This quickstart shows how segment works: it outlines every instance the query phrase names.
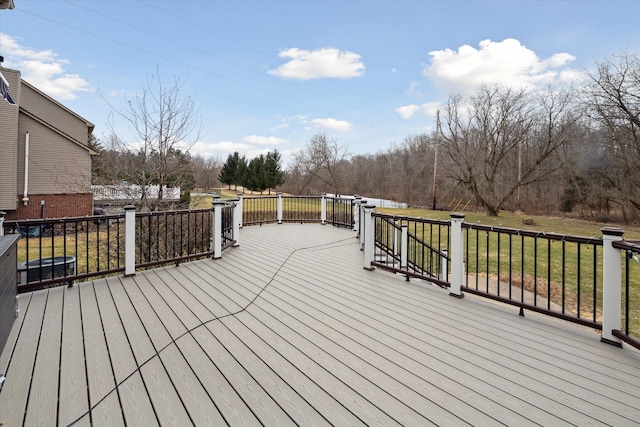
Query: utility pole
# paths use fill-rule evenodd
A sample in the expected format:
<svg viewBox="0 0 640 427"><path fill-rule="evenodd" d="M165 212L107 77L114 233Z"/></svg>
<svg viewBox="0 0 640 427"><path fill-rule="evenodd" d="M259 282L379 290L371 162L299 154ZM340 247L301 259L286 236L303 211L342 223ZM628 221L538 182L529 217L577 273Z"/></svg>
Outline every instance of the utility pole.
<svg viewBox="0 0 640 427"><path fill-rule="evenodd" d="M437 124L436 137L434 158L433 179L433 187L432 196L433 202L432 209L436 211L437 203L437 169L438 153L440 134L440 129L439 110L437 110Z"/></svg>

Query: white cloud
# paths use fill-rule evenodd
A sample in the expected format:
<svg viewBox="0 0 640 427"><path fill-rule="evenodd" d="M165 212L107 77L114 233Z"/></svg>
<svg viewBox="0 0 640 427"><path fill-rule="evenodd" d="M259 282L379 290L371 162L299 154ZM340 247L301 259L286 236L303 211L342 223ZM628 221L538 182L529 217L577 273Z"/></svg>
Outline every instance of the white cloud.
<svg viewBox="0 0 640 427"><path fill-rule="evenodd" d="M253 149L253 145L249 144L237 143L230 141L223 141L215 143L211 143L202 141L198 141L190 148L190 153L200 155L204 157L215 156L226 158L227 155L237 151L241 154L244 154Z"/></svg>
<svg viewBox="0 0 640 427"><path fill-rule="evenodd" d="M396 112L405 119L408 119L412 117L417 113L421 112L426 116L431 116L436 117L437 111L441 106L441 104L434 102L429 102L420 105L410 104L412 105L407 105L396 108Z"/></svg>
<svg viewBox="0 0 640 427"><path fill-rule="evenodd" d="M270 128L269 131L275 132L284 130L285 129L290 127L291 126L287 123L284 123L277 125Z"/></svg>
<svg viewBox="0 0 640 427"><path fill-rule="evenodd" d="M64 100L74 100L77 96L77 92L91 91L89 83L77 74L67 74L64 65L70 63L66 60L60 59L56 53L50 50L43 50L39 51L21 46L16 39L4 33L0 33L0 45L6 58L6 67L20 70L22 78L52 97Z"/></svg>
<svg viewBox="0 0 640 427"><path fill-rule="evenodd" d="M361 56L355 53L347 51L343 51L333 48L323 48L311 51L297 48L292 48L281 51L279 55L282 58L291 58L288 62L268 73L286 78L302 80L306 80L324 78L350 78L360 76L364 73L365 67L361 60Z"/></svg>
<svg viewBox="0 0 640 427"><path fill-rule="evenodd" d="M423 83L421 82L415 81L411 81L405 93L409 95L416 96L422 96L422 93L420 89L421 88Z"/></svg>
<svg viewBox="0 0 640 427"><path fill-rule="evenodd" d="M431 65L424 68L423 73L442 89L448 93L456 92L467 93L475 91L480 84L503 84L509 86L531 89L542 83L552 82L560 78L560 74L565 70L560 69L575 60L575 57L567 53L557 53L546 59L540 59L535 52L522 45L517 39L506 39L500 42L495 42L487 39L480 42L478 49L468 45L460 46L457 51L449 49L428 52L431 57Z"/></svg>
<svg viewBox="0 0 640 427"><path fill-rule="evenodd" d="M337 120L333 118L327 118L325 119L313 119L312 122L316 128L321 128L333 131L348 131L352 128L350 122Z"/></svg>
<svg viewBox="0 0 640 427"><path fill-rule="evenodd" d="M288 144L288 140L272 136L268 137L255 135L251 135L242 139L247 143L257 145L261 145L278 146Z"/></svg>
<svg viewBox="0 0 640 427"><path fill-rule="evenodd" d="M243 138L243 142L223 141L213 143L211 142L197 141L190 149L190 153L200 155L204 157L214 156L224 159L229 155L237 151L241 156L244 155L249 160L261 154L265 155L276 146L286 145L290 142L281 138L251 135Z"/></svg>

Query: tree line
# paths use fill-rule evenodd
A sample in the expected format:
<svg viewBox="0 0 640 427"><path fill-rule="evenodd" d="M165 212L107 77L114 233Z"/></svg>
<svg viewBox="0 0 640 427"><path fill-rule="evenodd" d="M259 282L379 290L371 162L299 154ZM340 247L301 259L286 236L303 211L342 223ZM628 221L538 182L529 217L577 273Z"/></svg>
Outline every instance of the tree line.
<svg viewBox="0 0 640 427"><path fill-rule="evenodd" d="M620 220L630 223L640 220L640 58L638 54L622 51L598 61L595 70L585 72L574 86L548 86L542 90L525 90L499 85L479 87L472 95L451 94L438 115L433 131L409 136L398 142L392 142L387 150L368 154L353 154L334 137L321 133L312 136L283 171L280 154L276 151L249 160L235 152L225 160L191 155L185 141L195 143L199 134L191 98L181 96L179 81L169 88L147 86L140 97L128 103L128 110L119 112L137 131L136 140L145 142L134 149L112 131L105 148L95 141L94 183L111 183L124 180L136 184L180 185L183 189L241 186L258 192L276 188L294 194L352 194L403 201L413 206L452 210L463 207L485 211L489 215L497 215L504 209L535 214L558 213L600 220ZM175 128L164 125L164 120L149 111L163 112ZM157 102L153 109L144 104Z"/></svg>
<svg viewBox="0 0 640 427"><path fill-rule="evenodd" d="M534 214L558 213L603 221L616 220L632 223L640 220L640 56L623 51L599 61L594 71L587 71L574 86L548 86L542 90L529 91L500 85L482 86L472 95L453 94L442 107L433 132L406 137L382 153L350 155L337 139L321 134L314 135L288 168L284 191L309 194L329 191L340 194L354 194L405 201L410 205L449 210L463 206L484 211L489 215L498 215L503 209Z"/></svg>

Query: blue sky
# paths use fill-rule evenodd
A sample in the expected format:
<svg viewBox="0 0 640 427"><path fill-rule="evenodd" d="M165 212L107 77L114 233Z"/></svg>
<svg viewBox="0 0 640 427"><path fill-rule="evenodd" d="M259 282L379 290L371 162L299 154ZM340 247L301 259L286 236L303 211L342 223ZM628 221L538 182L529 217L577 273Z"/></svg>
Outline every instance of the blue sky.
<svg viewBox="0 0 640 427"><path fill-rule="evenodd" d="M0 54L5 57L4 67L22 70L22 77L96 125L95 136L105 140L110 109L104 99L119 109L158 71L166 84L176 77L185 82L182 92L196 100L205 131L190 152L223 159L234 150L251 157L277 148L286 160L319 131L345 145L352 155L382 151L410 136L434 129L436 113L451 93L470 93L481 83L501 83L534 89L549 82L566 84L599 60L624 50L640 51L640 1L344 1L88 0L15 0L15 10L0 10ZM115 117L115 129L127 136L127 124Z"/></svg>

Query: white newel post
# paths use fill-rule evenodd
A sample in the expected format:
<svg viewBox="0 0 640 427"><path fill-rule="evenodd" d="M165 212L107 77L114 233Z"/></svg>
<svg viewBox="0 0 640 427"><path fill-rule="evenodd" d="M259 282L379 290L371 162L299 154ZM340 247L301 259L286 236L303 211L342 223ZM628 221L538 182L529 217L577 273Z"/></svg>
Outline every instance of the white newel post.
<svg viewBox="0 0 640 427"><path fill-rule="evenodd" d="M400 253L401 235L396 227L398 225L398 221L394 221L393 234L392 238L393 240L393 249L394 263L395 265L395 260Z"/></svg>
<svg viewBox="0 0 640 427"><path fill-rule="evenodd" d="M326 204L327 200L326 198L326 194L322 194L321 197L321 224L324 225L326 224L327 213Z"/></svg>
<svg viewBox="0 0 640 427"><path fill-rule="evenodd" d="M0 211L0 237L4 236L4 224L6 212L2 211Z"/></svg>
<svg viewBox="0 0 640 427"><path fill-rule="evenodd" d="M375 205L370 205L368 204L363 207L364 211L364 230L365 228L364 237L364 269L371 271L375 269L372 265L375 255L375 223L372 214L375 209Z"/></svg>
<svg viewBox="0 0 640 427"><path fill-rule="evenodd" d="M241 193L237 193L237 196L238 200L237 204L239 207L239 215L237 223L239 224L239 228L243 228L243 194Z"/></svg>
<svg viewBox="0 0 640 427"><path fill-rule="evenodd" d="M128 205L124 207L125 213L125 276L130 276L135 275L135 220L136 208L132 205Z"/></svg>
<svg viewBox="0 0 640 427"><path fill-rule="evenodd" d="M400 268L405 270L408 266L408 225L404 224L405 225L401 225L401 234L400 255Z"/></svg>
<svg viewBox="0 0 640 427"><path fill-rule="evenodd" d="M448 253L448 250L444 249L443 248L442 252L444 255L441 259L441 269L440 274L438 278L443 281L445 281L447 276L448 268L448 261L447 257Z"/></svg>
<svg viewBox="0 0 640 427"><path fill-rule="evenodd" d="M220 259L222 251L222 209L226 204L226 202L219 200L213 200L213 215L214 217L212 235L212 243L213 259Z"/></svg>
<svg viewBox="0 0 640 427"><path fill-rule="evenodd" d="M605 227L601 229L603 236L603 287L602 310L602 324L601 341L611 344L621 346L621 341L611 333L614 330L620 330L621 326L621 278L622 274L621 263L621 251L613 247L612 242L622 240L623 230L613 227Z"/></svg>
<svg viewBox="0 0 640 427"><path fill-rule="evenodd" d="M354 207L353 212L354 216L353 220L354 226L354 231L356 231L356 236L359 237L360 233L360 206L362 197L355 195L354 198Z"/></svg>
<svg viewBox="0 0 640 427"><path fill-rule="evenodd" d="M239 199L231 199L227 201L233 206L233 236L234 242L233 246L236 247L240 246L240 225L242 221L242 212L240 203L241 203Z"/></svg>
<svg viewBox="0 0 640 427"><path fill-rule="evenodd" d="M463 242L462 224L466 215L459 213L451 213L451 230L450 228L451 237L450 260L451 258L450 295L461 298L465 295L462 292L462 287L464 275Z"/></svg>
<svg viewBox="0 0 640 427"><path fill-rule="evenodd" d="M360 249L364 251L365 231L365 205L367 205L367 200L361 200L360 206L360 210L359 214L360 218L360 230L359 234L360 244Z"/></svg>
<svg viewBox="0 0 640 427"><path fill-rule="evenodd" d="M278 191L277 196L277 222L278 224L282 224L283 220L283 193Z"/></svg>

